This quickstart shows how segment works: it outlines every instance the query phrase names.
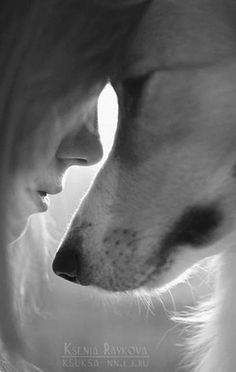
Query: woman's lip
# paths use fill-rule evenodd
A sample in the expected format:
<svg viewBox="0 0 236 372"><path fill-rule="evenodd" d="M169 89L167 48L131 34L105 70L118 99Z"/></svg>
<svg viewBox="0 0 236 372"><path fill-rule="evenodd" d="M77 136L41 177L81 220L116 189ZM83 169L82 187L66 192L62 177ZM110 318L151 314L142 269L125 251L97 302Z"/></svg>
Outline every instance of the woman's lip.
<svg viewBox="0 0 236 372"><path fill-rule="evenodd" d="M46 191L37 190L29 189L28 187L27 191L29 199L28 209L29 209L30 214L32 214L40 212L44 212L48 210L50 202L49 197Z"/></svg>
<svg viewBox="0 0 236 372"><path fill-rule="evenodd" d="M44 197L48 194L44 191L37 191L40 195L42 197Z"/></svg>
<svg viewBox="0 0 236 372"><path fill-rule="evenodd" d="M43 212L48 210L48 209L50 202L49 198L47 193L43 191L37 191L36 193L36 197L35 199L36 205L39 210Z"/></svg>
<svg viewBox="0 0 236 372"><path fill-rule="evenodd" d="M38 190L28 189L30 188L27 189L29 193L30 197L30 198L35 206L36 207L33 207L32 213L43 212L47 211L49 207L50 203L49 194L52 195L57 194L62 191L62 185L54 185L53 187L43 188L40 187Z"/></svg>
<svg viewBox="0 0 236 372"><path fill-rule="evenodd" d="M38 190L38 192L44 194L42 193L47 194L54 195L59 193L61 192L63 188L62 185L55 185L57 186L50 187L50 186L42 188L40 187Z"/></svg>

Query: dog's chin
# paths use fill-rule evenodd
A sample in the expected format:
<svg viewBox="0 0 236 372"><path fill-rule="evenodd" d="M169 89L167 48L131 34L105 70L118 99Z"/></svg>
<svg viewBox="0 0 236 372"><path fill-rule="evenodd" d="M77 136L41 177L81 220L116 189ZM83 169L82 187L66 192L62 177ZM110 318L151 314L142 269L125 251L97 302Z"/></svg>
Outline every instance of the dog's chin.
<svg viewBox="0 0 236 372"><path fill-rule="evenodd" d="M146 272L146 275L140 276L135 272L131 276L122 279L120 272L118 276L100 275L98 277L94 271L90 272L88 271L83 273L83 274L72 280L70 278L64 277L64 279L70 280L77 284L98 290L109 292L118 293L129 293L141 291L145 291L150 293L155 290L161 291L167 287L171 287L181 282L185 281L192 269L192 266L197 262L190 262L189 265L181 269L178 264L176 261L176 265L164 267L158 270L153 267L149 272Z"/></svg>
<svg viewBox="0 0 236 372"><path fill-rule="evenodd" d="M87 276L76 278L71 278L67 276L63 275L62 277L67 280L79 285L84 286L91 288L96 288L94 289L109 292L120 293L136 291L140 289L150 290L156 288L156 279L147 278L146 280L142 280L142 282L134 282L130 283L119 281L112 277L108 277L100 278L100 280L95 280L91 277Z"/></svg>
<svg viewBox="0 0 236 372"><path fill-rule="evenodd" d="M122 283L118 281L117 282L114 278L110 278L108 277L102 278L98 281L94 280L90 277L85 275L80 277L72 276L65 274L60 274L60 277L72 283L85 287L94 288L98 290L100 290L108 292L125 292L139 289L141 286L137 284L136 286L133 282L133 284L127 285L127 283ZM149 285L145 285L146 288Z"/></svg>
<svg viewBox="0 0 236 372"><path fill-rule="evenodd" d="M114 285L108 285L104 283L100 283L98 284L92 284L91 286L99 290L105 291L107 292L118 293L131 292L136 289L138 289L138 287L133 286L127 287L129 286L124 286L118 283Z"/></svg>

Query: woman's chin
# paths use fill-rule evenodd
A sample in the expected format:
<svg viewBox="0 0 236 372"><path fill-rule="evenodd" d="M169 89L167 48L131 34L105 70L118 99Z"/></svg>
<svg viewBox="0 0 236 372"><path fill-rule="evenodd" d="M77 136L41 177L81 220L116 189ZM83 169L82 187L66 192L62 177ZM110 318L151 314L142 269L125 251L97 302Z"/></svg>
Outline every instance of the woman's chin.
<svg viewBox="0 0 236 372"><path fill-rule="evenodd" d="M24 217L24 219L21 215L21 218L18 218L12 217L10 222L7 236L7 244L10 244L15 242L23 236L27 228L29 217Z"/></svg>

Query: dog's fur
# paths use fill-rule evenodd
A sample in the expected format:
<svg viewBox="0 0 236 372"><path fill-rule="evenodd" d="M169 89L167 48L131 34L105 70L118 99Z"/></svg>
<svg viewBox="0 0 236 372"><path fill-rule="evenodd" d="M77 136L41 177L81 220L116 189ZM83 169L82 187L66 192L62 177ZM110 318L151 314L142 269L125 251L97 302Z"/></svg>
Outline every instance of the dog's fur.
<svg viewBox="0 0 236 372"><path fill-rule="evenodd" d="M97 286L111 291L121 291L142 287L159 287L171 281L197 261L205 257L218 254L214 306L199 345L208 344L196 370L202 372L233 372L235 368L234 344L236 338L235 319L236 254L234 245L236 221L236 170L236 3L232 0L152 0L137 26L129 36L128 41L120 51L119 65L110 70L110 78L119 98L119 124L113 148L109 157L74 217L68 232L60 247L53 265L55 272L65 278L78 283Z"/></svg>

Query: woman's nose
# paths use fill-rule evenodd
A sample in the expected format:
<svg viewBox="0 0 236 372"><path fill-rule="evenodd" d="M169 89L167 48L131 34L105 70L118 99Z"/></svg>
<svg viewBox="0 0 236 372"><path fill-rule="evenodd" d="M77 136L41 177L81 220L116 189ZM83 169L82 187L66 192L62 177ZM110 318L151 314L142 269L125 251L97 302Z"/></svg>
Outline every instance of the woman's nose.
<svg viewBox="0 0 236 372"><path fill-rule="evenodd" d="M57 158L66 161L70 165L91 165L97 163L102 158L103 154L102 146L97 132L91 132L84 124L80 130L65 137L62 141L58 149L56 156Z"/></svg>

